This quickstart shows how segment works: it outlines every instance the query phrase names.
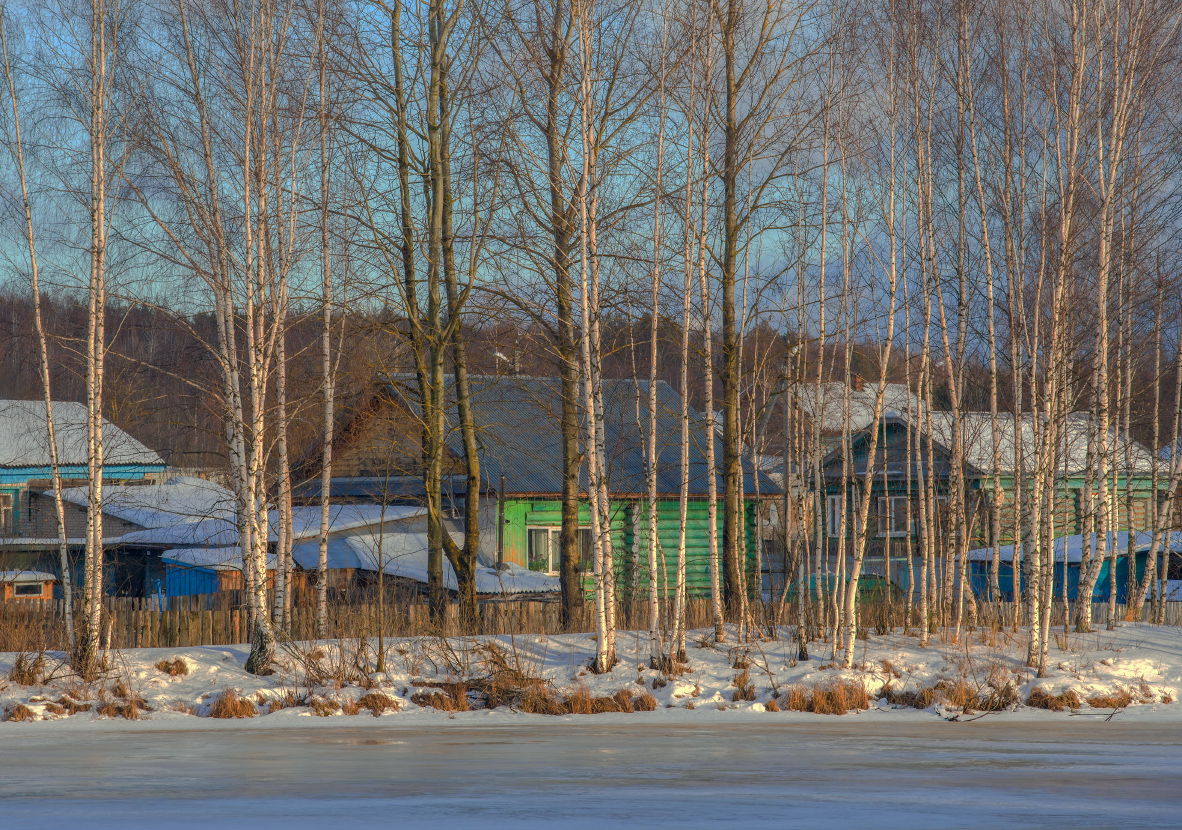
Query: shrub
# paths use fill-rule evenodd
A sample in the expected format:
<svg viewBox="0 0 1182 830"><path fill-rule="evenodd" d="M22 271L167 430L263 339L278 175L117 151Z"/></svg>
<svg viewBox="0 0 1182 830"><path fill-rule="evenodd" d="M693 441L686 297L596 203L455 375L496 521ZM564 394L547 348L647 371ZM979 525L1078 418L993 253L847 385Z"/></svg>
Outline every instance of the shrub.
<svg viewBox="0 0 1182 830"><path fill-rule="evenodd" d="M12 682L27 686L39 685L44 677L45 663L45 657L44 652L31 653L27 652L22 652L17 655L9 672L9 678Z"/></svg>
<svg viewBox="0 0 1182 830"><path fill-rule="evenodd" d="M1031 692L1026 702L1026 706L1054 711L1062 711L1069 708L1078 708L1081 704L1079 697L1074 691L1069 690L1057 695L1052 695L1040 687L1036 687Z"/></svg>
<svg viewBox="0 0 1182 830"><path fill-rule="evenodd" d="M155 668L165 674L172 677L183 676L188 675L190 670L188 664L183 658L178 657L170 661L163 659L155 664Z"/></svg>
<svg viewBox="0 0 1182 830"><path fill-rule="evenodd" d="M213 718L225 719L246 718L255 717L258 713L256 706L249 698L239 696L235 690L228 688L219 695L209 709L207 716Z"/></svg>

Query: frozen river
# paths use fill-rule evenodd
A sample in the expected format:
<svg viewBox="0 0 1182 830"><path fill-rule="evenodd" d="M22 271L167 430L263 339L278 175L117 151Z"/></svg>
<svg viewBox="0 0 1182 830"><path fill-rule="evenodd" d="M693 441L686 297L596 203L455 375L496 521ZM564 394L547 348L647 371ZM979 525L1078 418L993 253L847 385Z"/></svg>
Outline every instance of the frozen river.
<svg viewBox="0 0 1182 830"><path fill-rule="evenodd" d="M0 827L151 828L270 827L635 827L908 827L1182 827L1182 739L1176 726L1071 720L952 724L939 721L872 722L850 719L780 723L768 723L685 726L582 722L479 727L451 724L439 729L373 724L319 728L205 730L43 731L0 732Z"/></svg>

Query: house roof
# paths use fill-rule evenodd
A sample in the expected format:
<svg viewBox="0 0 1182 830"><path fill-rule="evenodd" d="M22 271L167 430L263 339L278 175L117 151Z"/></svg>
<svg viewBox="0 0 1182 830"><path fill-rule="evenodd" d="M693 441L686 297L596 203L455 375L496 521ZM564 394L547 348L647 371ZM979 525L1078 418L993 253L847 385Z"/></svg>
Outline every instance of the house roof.
<svg viewBox="0 0 1182 830"><path fill-rule="evenodd" d="M0 584L16 584L39 583L56 581L57 577L50 573L32 570L6 570L0 572Z"/></svg>
<svg viewBox="0 0 1182 830"><path fill-rule="evenodd" d="M855 432L872 424L879 388L883 388L883 413L907 417L909 412L917 415L923 411L923 405L919 398L911 392L905 383L864 383L860 389L849 387L844 382L801 383L792 388L797 404L823 432L842 432L846 421L845 396L848 388L849 398L848 422L850 431Z"/></svg>
<svg viewBox="0 0 1182 830"><path fill-rule="evenodd" d="M234 522L236 514L234 493L228 489L208 480L178 476L164 482L111 487L104 487L102 491L102 512L144 528L157 528L193 522L203 519L216 519ZM85 508L88 501L89 487L70 487L62 490L63 501Z"/></svg>
<svg viewBox="0 0 1182 830"><path fill-rule="evenodd" d="M114 540L117 544L150 547L232 547L238 545L238 529L233 519L207 518L180 522L128 533ZM409 519L425 514L425 508L416 506L346 505L330 505L329 532L334 533ZM321 511L319 506L296 507L292 510L293 540L297 542L302 539L317 537L320 531ZM276 541L278 536L279 512L273 509L269 514L269 526L268 541Z"/></svg>
<svg viewBox="0 0 1182 830"><path fill-rule="evenodd" d="M1151 531L1138 531L1131 534L1125 531L1107 533L1107 551L1114 551L1118 554L1127 552L1131 544L1135 553L1148 552L1152 545L1155 534ZM1082 561L1084 534L1071 535L1054 539L1054 562L1062 562L1077 563ZM1161 540L1162 550L1168 549L1172 552L1182 551L1182 532L1175 532L1164 534ZM970 550L968 556L971 561L992 561L993 547ZM1001 562L1012 562L1014 557L1014 545L1007 545L999 547L999 558ZM1096 556L1098 533L1091 533L1092 555Z"/></svg>
<svg viewBox="0 0 1182 830"><path fill-rule="evenodd" d="M504 474L506 491L516 493L556 494L562 491L561 390L559 378L511 376L470 376L472 405L477 424L482 476L487 487L497 489ZM645 444L648 434L648 380L603 380L604 441L609 491L616 494L648 492L645 475ZM680 395L665 382L657 381L657 492L664 495L680 493ZM698 496L707 494L709 481L704 442L708 434L705 417L690 407L689 493ZM411 410L418 413L417 388L410 376L390 376L391 387ZM454 405L450 407L447 443L451 452L462 456L463 446ZM750 461L743 459L745 493L755 493L754 469ZM760 474L760 493L773 493L778 489L768 476ZM723 455L721 437L715 435L715 461L720 468ZM454 400L453 375L446 378L449 400ZM580 470L580 487L586 489L588 482L585 470ZM580 447L583 451L584 431L580 429ZM637 394L640 398L638 419Z"/></svg>
<svg viewBox="0 0 1182 830"><path fill-rule="evenodd" d="M999 473L1012 474L1019 469L1018 459L1024 459L1028 470L1034 466L1038 442L1033 414L1018 417L1016 428L1014 415L999 413L997 434ZM993 471L994 439L991 414L987 412L968 412L961 415L966 462L984 471ZM1066 474L1082 473L1086 470L1089 435L1092 428L1092 416L1088 413L1071 413L1066 420L1066 439L1061 439L1060 450L1066 452ZM1125 441L1116 430L1110 430L1110 448L1115 448L1117 470L1150 474L1154 464L1153 454L1136 441ZM939 442L951 448L953 433L953 420L951 412L930 412L932 435ZM1060 470L1064 466L1060 458Z"/></svg>
<svg viewBox="0 0 1182 830"><path fill-rule="evenodd" d="M0 400L0 467L46 467L52 463L47 434L46 408L43 401ZM78 466L87 464L87 407L77 402L56 401L52 404L59 465ZM119 428L103 419L103 445L104 463L108 465L139 465L164 466L164 461L160 456Z"/></svg>

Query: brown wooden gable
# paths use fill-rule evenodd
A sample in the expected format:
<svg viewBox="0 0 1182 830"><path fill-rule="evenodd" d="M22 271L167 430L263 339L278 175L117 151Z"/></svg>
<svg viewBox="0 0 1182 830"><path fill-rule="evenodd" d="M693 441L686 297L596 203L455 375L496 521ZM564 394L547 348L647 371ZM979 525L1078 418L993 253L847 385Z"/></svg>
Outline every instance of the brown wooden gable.
<svg viewBox="0 0 1182 830"><path fill-rule="evenodd" d="M393 398L382 385L374 385L365 395L361 396L337 418L334 435L332 477L378 477L422 474L422 423L418 416ZM319 477L323 443L319 440L305 454L293 478L297 481ZM444 475L463 472L462 460L444 447Z"/></svg>

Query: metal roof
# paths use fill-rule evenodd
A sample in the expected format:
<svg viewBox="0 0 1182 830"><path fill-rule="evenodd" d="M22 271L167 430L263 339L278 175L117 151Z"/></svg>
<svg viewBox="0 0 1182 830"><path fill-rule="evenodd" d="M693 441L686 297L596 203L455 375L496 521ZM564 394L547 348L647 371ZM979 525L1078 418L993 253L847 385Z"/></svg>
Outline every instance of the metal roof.
<svg viewBox="0 0 1182 830"><path fill-rule="evenodd" d="M505 491L520 494L558 494L562 491L561 408L561 380L553 377L506 376L469 376L473 409L476 419L482 478L488 488L499 488L500 476L505 475ZM645 476L645 448L648 436L648 380L603 380L604 441L609 491L615 494L640 494L648 491ZM657 381L657 492L667 496L679 493L681 480L680 447L680 395L664 381ZM689 494L700 497L709 491L704 442L708 433L704 416L690 407ZM392 389L417 413L418 389L411 375L390 376ZM448 408L448 450L462 457L463 447L454 403ZM745 493L751 497L756 491L751 460L743 458ZM759 492L778 493L778 487L764 474L760 474ZM721 469L723 450L721 436L714 436L716 463ZM585 451L584 413L580 407L579 451ZM454 401L454 375L445 377L449 401ZM580 473L580 489L588 486L585 464ZM722 477L717 475L718 493L723 493Z"/></svg>
<svg viewBox="0 0 1182 830"><path fill-rule="evenodd" d="M45 467L52 463L48 444L46 407L44 401L0 400L0 467ZM88 414L86 406L77 402L53 401L53 414L59 464L66 466L79 466L87 464L87 426ZM105 419L103 423L103 455L105 465L137 465L164 466L164 461L159 455Z"/></svg>

